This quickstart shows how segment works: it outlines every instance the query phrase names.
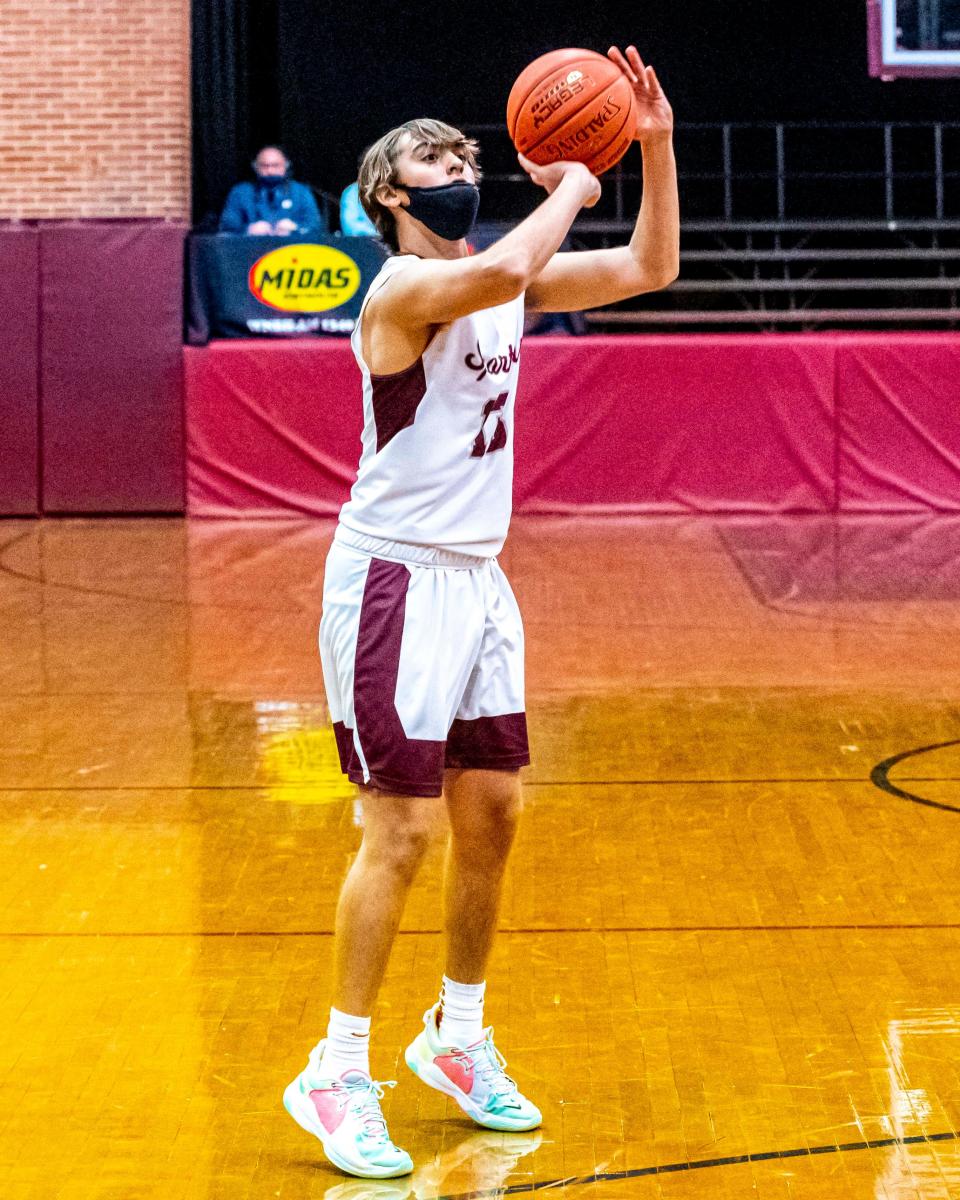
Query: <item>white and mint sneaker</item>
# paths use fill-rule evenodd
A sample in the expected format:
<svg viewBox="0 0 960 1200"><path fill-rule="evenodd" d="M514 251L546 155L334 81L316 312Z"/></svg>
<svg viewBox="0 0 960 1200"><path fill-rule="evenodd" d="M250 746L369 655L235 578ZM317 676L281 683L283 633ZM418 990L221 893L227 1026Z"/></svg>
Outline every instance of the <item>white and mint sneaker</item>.
<svg viewBox="0 0 960 1200"><path fill-rule="evenodd" d="M441 1045L438 1032L440 1011L438 1003L424 1015L424 1029L405 1051L405 1060L408 1066L423 1082L450 1097L478 1124L486 1128L501 1131L525 1131L538 1127L543 1119L539 1109L520 1093L515 1082L505 1072L506 1061L494 1045L492 1028L487 1028L482 1039L471 1047L461 1048Z"/></svg>
<svg viewBox="0 0 960 1200"><path fill-rule="evenodd" d="M380 1106L384 1087L394 1087L396 1082L378 1083L359 1071L348 1072L340 1078L325 1077L319 1068L325 1042L321 1041L310 1054L307 1066L285 1089L283 1097L284 1106L297 1123L320 1140L327 1158L343 1172L364 1178L390 1178L410 1174L414 1168L410 1156L391 1142Z"/></svg>

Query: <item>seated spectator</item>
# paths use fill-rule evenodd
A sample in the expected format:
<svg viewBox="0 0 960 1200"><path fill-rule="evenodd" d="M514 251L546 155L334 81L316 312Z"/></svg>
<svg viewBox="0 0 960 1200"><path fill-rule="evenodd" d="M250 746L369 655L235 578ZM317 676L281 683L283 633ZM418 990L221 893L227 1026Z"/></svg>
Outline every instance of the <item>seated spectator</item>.
<svg viewBox="0 0 960 1200"><path fill-rule="evenodd" d="M267 146L259 151L252 165L256 176L255 182L240 182L230 190L220 221L219 232L239 234L291 236L321 236L327 233L327 225L319 210L311 188L292 179L290 161L279 147Z"/></svg>
<svg viewBox="0 0 960 1200"><path fill-rule="evenodd" d="M341 232L344 236L379 236L376 227L363 208L359 198L358 183L355 181L344 189L340 199L339 216Z"/></svg>

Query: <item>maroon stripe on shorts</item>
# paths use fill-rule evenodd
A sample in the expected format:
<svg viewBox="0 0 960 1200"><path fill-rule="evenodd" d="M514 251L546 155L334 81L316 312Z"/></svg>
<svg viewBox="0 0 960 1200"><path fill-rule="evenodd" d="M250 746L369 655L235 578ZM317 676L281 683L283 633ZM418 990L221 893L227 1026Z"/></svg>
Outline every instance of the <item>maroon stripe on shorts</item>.
<svg viewBox="0 0 960 1200"><path fill-rule="evenodd" d="M399 432L413 424L417 409L426 392L425 372L422 357L403 371L388 375L371 375L372 401L377 439L377 452L381 451Z"/></svg>
<svg viewBox="0 0 960 1200"><path fill-rule="evenodd" d="M370 563L365 583L358 629L354 675L354 708L357 732L370 777L369 785L385 790L414 795L440 795L442 790L445 742L407 738L395 706L401 647L410 572L406 565L373 558Z"/></svg>
<svg viewBox="0 0 960 1200"><path fill-rule="evenodd" d="M446 767L458 769L513 769L530 764L525 712L454 721L448 735L446 754Z"/></svg>
<svg viewBox="0 0 960 1200"><path fill-rule="evenodd" d="M347 775L352 779L359 771L362 782L362 768L354 746L352 730L347 728L343 722L334 722L333 726L341 769L343 773Z"/></svg>

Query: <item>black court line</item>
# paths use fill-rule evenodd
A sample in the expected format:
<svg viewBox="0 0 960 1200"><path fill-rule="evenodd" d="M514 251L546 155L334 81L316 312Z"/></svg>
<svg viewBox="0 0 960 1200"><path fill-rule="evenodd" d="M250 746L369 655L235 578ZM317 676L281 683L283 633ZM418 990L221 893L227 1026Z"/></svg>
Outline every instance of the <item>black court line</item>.
<svg viewBox="0 0 960 1200"><path fill-rule="evenodd" d="M170 792L195 792L278 791L297 793L310 793L321 787L331 786L329 779L313 783L287 784L256 782L237 784L180 784L100 785L96 784L33 786L0 785L0 793L57 793ZM845 777L696 779L581 780L535 781L523 782L524 790L547 787L602 787L635 786L639 787L678 786L686 787L713 786L823 784L865 784L869 780L863 776ZM902 782L925 782L960 783L960 778L947 776L906 776ZM337 800L350 800L348 795Z"/></svg>
<svg viewBox="0 0 960 1200"><path fill-rule="evenodd" d="M896 765L903 761L944 748L960 745L960 738L940 743L929 745L899 753L877 764L870 773L870 780L879 789L898 798L944 811L960 813L960 806L948 804L920 796L897 786L890 781L889 772ZM913 782L909 778L903 782Z"/></svg>
<svg viewBox="0 0 960 1200"><path fill-rule="evenodd" d="M640 779L605 779L572 781L568 780L543 780L524 782L524 788L539 787L604 786L696 786L705 785L716 786L762 784L837 783L864 783L863 776L849 776L847 777L747 778L743 777L720 779L656 779L652 778Z"/></svg>
<svg viewBox="0 0 960 1200"><path fill-rule="evenodd" d="M869 780L863 775L850 776L784 777L737 777L722 779L657 779L653 778L641 779L546 780L524 781L524 790L535 787L558 787L591 786L603 787L618 786L698 786L819 784L864 784ZM903 782L960 782L957 777L941 776L904 776ZM953 745L949 742L942 745Z"/></svg>
<svg viewBox="0 0 960 1200"><path fill-rule="evenodd" d="M960 922L854 923L735 925L635 926L522 927L498 929L498 936L531 936L565 934L599 934L634 933L677 934L813 932L859 932L941 931L960 930ZM175 930L105 931L87 930L65 931L0 931L0 941L18 939L65 939L70 938L103 939L140 938L148 939L171 938L238 938L258 937L281 938L325 938L334 936L334 930L288 930ZM444 930L438 928L400 929L396 936L440 936Z"/></svg>
<svg viewBox="0 0 960 1200"><path fill-rule="evenodd" d="M565 1187L582 1186L597 1183L614 1182L673 1173L711 1169L729 1166L823 1155L958 1141L960 1135L955 1130L937 1133L863 1140L855 1142L811 1146L727 1156L704 1160L684 1161L614 1172L602 1171L583 1176L573 1176L524 1184L517 1184L503 1188L465 1192L438 1196L434 1200L486 1200L507 1195L518 1195Z"/></svg>

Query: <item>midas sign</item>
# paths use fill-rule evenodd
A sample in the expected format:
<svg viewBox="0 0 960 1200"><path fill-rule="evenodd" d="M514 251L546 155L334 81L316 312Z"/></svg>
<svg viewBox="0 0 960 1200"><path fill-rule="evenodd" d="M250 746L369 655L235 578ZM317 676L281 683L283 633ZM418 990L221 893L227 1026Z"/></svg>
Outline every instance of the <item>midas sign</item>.
<svg viewBox="0 0 960 1200"><path fill-rule="evenodd" d="M286 245L263 256L251 267L248 280L251 293L261 302L279 311L313 313L340 307L355 295L361 280L360 268L349 256L333 247L308 243Z"/></svg>

